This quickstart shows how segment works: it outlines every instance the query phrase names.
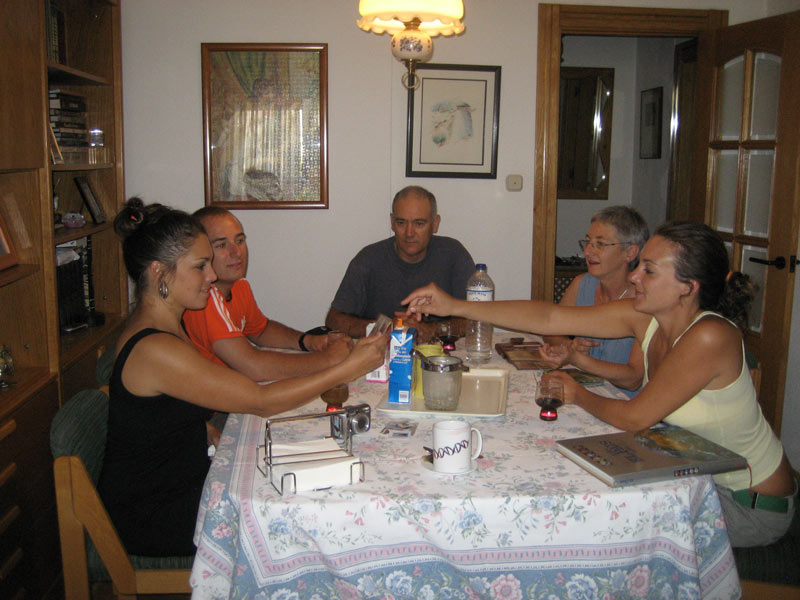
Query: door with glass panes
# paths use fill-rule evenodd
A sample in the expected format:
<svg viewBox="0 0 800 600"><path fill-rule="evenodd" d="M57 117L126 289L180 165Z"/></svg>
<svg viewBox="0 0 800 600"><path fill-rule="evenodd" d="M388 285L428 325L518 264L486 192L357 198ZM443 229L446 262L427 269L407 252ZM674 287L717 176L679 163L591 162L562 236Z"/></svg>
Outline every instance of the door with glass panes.
<svg viewBox="0 0 800 600"><path fill-rule="evenodd" d="M758 286L745 339L746 345L758 359L762 372L759 399L766 417L776 431L780 431L789 343L800 208L800 68L800 12L788 14L716 30L700 38L698 61L697 127L692 195L695 216L712 226L723 238L730 254L732 267L749 275Z"/></svg>

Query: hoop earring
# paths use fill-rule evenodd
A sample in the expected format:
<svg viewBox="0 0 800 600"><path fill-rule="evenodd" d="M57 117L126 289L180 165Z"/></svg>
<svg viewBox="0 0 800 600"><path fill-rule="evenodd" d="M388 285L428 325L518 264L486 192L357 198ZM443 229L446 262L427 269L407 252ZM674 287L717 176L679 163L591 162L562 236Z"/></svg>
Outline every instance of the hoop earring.
<svg viewBox="0 0 800 600"><path fill-rule="evenodd" d="M169 290L167 284L164 280L161 280L158 287L158 292L160 296L163 300L167 299L169 295Z"/></svg>

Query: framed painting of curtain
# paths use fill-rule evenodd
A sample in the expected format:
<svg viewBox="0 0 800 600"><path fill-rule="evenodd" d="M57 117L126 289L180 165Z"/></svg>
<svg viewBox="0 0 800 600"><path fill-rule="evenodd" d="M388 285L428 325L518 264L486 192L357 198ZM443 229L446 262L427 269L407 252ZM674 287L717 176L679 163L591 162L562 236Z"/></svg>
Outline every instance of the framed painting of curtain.
<svg viewBox="0 0 800 600"><path fill-rule="evenodd" d="M232 209L328 208L327 137L327 44L213 43L203 43L201 48L204 152L205 204L222 206Z"/></svg>

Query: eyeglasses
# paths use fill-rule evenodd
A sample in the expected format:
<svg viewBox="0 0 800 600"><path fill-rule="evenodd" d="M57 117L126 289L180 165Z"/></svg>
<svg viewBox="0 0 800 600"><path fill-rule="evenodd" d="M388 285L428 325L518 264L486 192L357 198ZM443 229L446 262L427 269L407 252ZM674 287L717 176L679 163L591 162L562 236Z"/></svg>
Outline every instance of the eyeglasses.
<svg viewBox="0 0 800 600"><path fill-rule="evenodd" d="M578 241L578 244L581 250L581 251L585 251L587 246L591 246L599 252L603 252L606 247L621 245L625 246L630 245L630 242L608 243L601 241L596 240L594 241L584 239Z"/></svg>

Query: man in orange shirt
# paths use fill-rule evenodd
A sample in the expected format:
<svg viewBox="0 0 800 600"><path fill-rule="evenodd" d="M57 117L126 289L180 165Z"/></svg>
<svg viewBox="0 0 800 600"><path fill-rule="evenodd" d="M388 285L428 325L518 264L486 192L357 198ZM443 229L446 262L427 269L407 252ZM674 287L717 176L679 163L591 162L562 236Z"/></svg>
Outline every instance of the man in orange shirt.
<svg viewBox="0 0 800 600"><path fill-rule="evenodd" d="M249 284L245 278L248 266L248 251L245 234L239 220L226 209L209 205L193 213L206 229L214 254L212 265L218 275L205 310L186 310L183 317L186 330L197 349L209 359L232 368L257 381L269 381L307 375L341 362L350 352L350 338L340 335L314 335L297 331L265 316L258 307ZM257 347L304 350L304 353L288 353L261 349Z"/></svg>

